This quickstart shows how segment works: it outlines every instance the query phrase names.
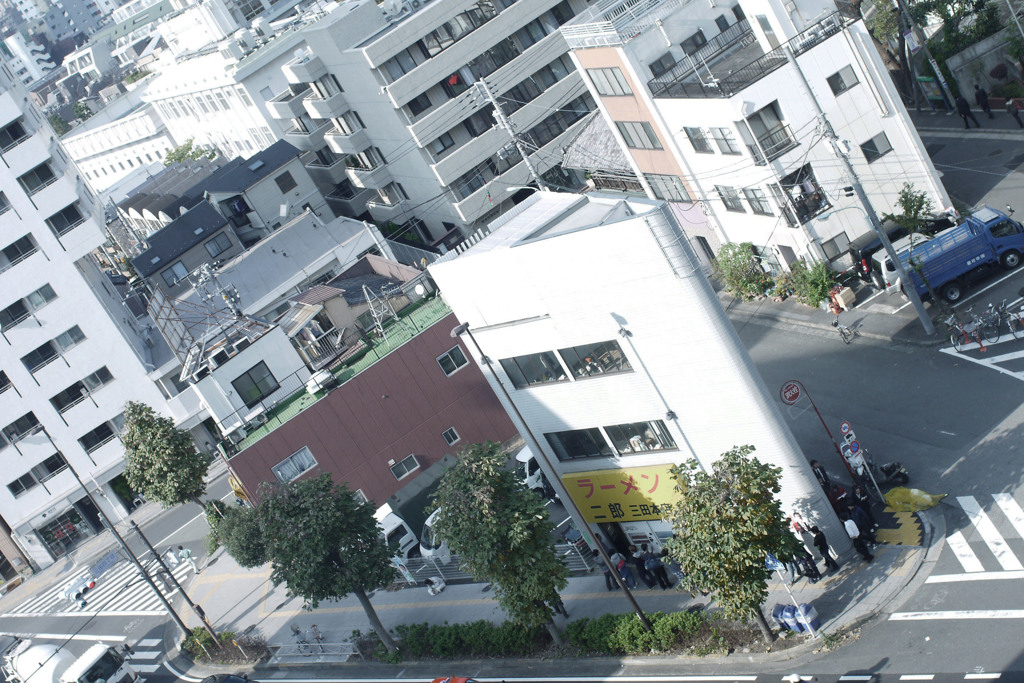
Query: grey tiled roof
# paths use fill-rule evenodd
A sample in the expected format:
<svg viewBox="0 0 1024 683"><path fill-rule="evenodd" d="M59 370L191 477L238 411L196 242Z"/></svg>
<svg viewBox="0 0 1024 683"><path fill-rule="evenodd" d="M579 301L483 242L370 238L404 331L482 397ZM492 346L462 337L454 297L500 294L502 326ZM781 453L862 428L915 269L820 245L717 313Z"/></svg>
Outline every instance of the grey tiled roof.
<svg viewBox="0 0 1024 683"><path fill-rule="evenodd" d="M132 260L133 266L142 277L147 277L173 263L175 258L216 233L222 227L227 224L227 220L208 202L203 201L161 229L149 236L148 240L150 248Z"/></svg>
<svg viewBox="0 0 1024 683"><path fill-rule="evenodd" d="M597 111L590 115L591 119L565 147L562 165L568 168L593 171L618 171L633 172L626 156L619 146L605 119Z"/></svg>
<svg viewBox="0 0 1024 683"><path fill-rule="evenodd" d="M243 191L302 153L285 140L280 140L272 145L225 172L215 174L201 184L201 188L208 192L226 192L231 193Z"/></svg>

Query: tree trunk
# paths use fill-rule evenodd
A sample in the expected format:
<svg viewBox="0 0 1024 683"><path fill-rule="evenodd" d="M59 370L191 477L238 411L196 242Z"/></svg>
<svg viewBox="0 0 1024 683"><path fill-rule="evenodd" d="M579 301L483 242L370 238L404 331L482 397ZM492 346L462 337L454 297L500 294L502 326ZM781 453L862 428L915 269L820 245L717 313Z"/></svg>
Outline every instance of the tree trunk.
<svg viewBox="0 0 1024 683"><path fill-rule="evenodd" d="M756 608L754 611L755 618L764 638L766 643L770 645L776 638L763 613L760 608Z"/></svg>
<svg viewBox="0 0 1024 683"><path fill-rule="evenodd" d="M557 645L563 645L563 640L560 633L555 625L552 620L549 619L545 624L545 627L548 631L552 638L553 642Z"/></svg>
<svg viewBox="0 0 1024 683"><path fill-rule="evenodd" d="M380 639L389 653L394 653L397 649L397 645L387 630L383 625L364 590L361 588L357 588L353 591L363 608L370 622L371 627Z"/></svg>

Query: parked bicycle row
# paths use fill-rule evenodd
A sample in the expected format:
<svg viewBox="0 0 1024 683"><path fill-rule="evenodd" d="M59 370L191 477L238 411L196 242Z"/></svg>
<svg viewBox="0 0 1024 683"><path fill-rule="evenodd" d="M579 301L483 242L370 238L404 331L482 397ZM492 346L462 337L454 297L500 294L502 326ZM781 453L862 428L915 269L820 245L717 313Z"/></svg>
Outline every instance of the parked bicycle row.
<svg viewBox="0 0 1024 683"><path fill-rule="evenodd" d="M972 306L961 313L953 313L944 321L950 330L950 340L954 349L959 352L969 344L976 343L983 353L986 349L985 344L994 344L1006 333L1016 339L1024 336L1024 305L1015 311L1010 309L1005 298L998 304L990 303L984 311L979 314L974 312Z"/></svg>

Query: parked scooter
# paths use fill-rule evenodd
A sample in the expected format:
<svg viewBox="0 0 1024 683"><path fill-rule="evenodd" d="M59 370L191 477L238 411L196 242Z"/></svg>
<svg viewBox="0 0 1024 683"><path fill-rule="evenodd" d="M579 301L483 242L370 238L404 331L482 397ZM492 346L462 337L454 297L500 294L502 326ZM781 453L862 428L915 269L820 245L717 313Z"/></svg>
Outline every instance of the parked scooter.
<svg viewBox="0 0 1024 683"><path fill-rule="evenodd" d="M870 469L876 483L880 486L884 484L890 484L894 486L903 486L909 482L909 473L900 461L895 461L876 466L871 456L865 449L863 453L865 464L857 468L856 473L859 483L864 486L866 490L871 490L871 478L866 471Z"/></svg>

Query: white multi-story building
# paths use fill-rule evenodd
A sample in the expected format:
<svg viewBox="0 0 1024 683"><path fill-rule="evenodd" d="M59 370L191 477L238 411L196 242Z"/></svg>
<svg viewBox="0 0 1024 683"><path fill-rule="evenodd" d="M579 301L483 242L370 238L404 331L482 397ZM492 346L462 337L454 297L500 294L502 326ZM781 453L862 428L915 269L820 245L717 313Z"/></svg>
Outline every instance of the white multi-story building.
<svg viewBox="0 0 1024 683"><path fill-rule="evenodd" d="M4 40L0 46L0 52L3 60L7 62L13 74L23 85L29 85L38 80L55 68L55 64L44 46L28 36L24 31L12 35Z"/></svg>
<svg viewBox="0 0 1024 683"><path fill-rule="evenodd" d="M560 186L577 184L577 177L560 172L561 148L595 105L568 56L566 43L557 29L586 6L579 0L552 0L477 2L438 0L377 5L373 0L331 4L329 13L302 31L303 51L283 67L290 87L277 92L270 103L272 114L286 123L285 137L298 147L313 151L335 189L328 197L348 215L370 215L377 223L407 226L411 235L427 243L457 241L514 204L511 191L533 181L523 150L538 173ZM477 83L484 82L522 141L518 150L509 133L496 123L494 106Z"/></svg>
<svg viewBox="0 0 1024 683"><path fill-rule="evenodd" d="M488 226L469 248L445 254L428 268L443 297L473 336L466 344L521 433L542 456L541 465L551 481L560 480L585 517L617 545L661 541L672 533L661 508L675 499L669 467L692 459L708 471L721 454L737 446L754 445L757 459L782 468L780 499L787 513L797 512L824 529L832 542L848 548L848 540L779 409L772 390L766 387L665 202L645 199L538 192Z"/></svg>
<svg viewBox="0 0 1024 683"><path fill-rule="evenodd" d="M601 0L562 29L577 62L609 123L650 196L701 203L714 229L691 233L703 247L716 251L720 242L751 242L765 264L777 268L801 258L835 261L845 256L847 243L870 229L862 207L849 189L853 184L830 140L833 131L878 214L895 211L897 194L905 181L924 191L937 208L951 205L938 176L859 15L845 0L732 0L728 3L696 3L680 0Z"/></svg>
<svg viewBox="0 0 1024 683"><path fill-rule="evenodd" d="M0 496L0 514L12 529L13 538L36 566L46 566L101 528L99 513L115 521L121 518L131 495L123 480L124 453L118 438L125 402L136 399L164 412L164 398L146 375L146 364L152 362L134 316L127 313L118 294L91 253L105 242L102 207L40 113L29 103L27 92L5 65L0 65L0 132L4 163L0 169L0 229L4 236L0 257L0 327L5 341L0 346L0 413L4 416L0 442L5 464ZM97 510L67 467L71 464L99 503Z"/></svg>

